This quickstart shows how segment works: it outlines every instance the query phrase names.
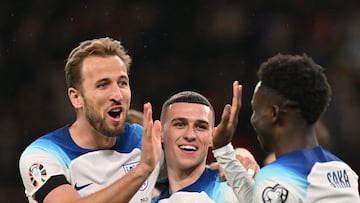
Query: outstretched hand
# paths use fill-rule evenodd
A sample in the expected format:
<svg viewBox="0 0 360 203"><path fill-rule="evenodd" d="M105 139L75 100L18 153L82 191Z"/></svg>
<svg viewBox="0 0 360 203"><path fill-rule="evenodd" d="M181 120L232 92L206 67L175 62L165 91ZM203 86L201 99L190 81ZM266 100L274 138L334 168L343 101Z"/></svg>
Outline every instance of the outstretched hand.
<svg viewBox="0 0 360 203"><path fill-rule="evenodd" d="M233 136L236 130L238 121L238 116L241 106L242 90L242 86L241 84L240 86L238 81L234 81L233 84L233 93L232 104L226 104L223 111L220 122L215 128L213 136L213 149L217 149L226 145L231 142Z"/></svg>
<svg viewBox="0 0 360 203"><path fill-rule="evenodd" d="M160 159L161 153L161 125L159 120L157 120L153 121L152 114L152 107L150 103L146 103L145 105L144 103L144 115L143 126L144 128L142 140L142 148L140 164L142 164L144 167L146 171L151 172L153 170Z"/></svg>

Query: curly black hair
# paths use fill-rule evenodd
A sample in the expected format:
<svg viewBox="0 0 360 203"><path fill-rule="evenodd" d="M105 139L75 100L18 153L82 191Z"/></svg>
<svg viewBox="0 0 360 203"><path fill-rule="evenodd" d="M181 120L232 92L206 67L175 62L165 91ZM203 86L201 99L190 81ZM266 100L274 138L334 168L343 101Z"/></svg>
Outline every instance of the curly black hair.
<svg viewBox="0 0 360 203"><path fill-rule="evenodd" d="M327 80L327 78L324 72L324 68L317 64L309 57L305 54L301 55L288 55L278 54L266 60L266 62L262 63L257 73L258 79L263 83L261 84L276 91L286 98L291 100L297 103L304 119L307 123L312 124L316 122L328 106L331 100L331 88Z"/></svg>

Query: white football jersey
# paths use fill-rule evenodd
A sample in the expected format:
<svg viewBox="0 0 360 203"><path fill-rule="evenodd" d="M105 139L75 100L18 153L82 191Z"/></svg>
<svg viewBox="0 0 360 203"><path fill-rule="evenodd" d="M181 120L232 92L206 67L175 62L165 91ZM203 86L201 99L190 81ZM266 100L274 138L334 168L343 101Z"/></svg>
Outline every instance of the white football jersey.
<svg viewBox="0 0 360 203"><path fill-rule="evenodd" d="M124 133L118 137L116 145L110 150L92 150L79 147L72 139L69 132L69 125L49 133L39 138L29 145L22 154L19 163L20 172L25 188L25 193L31 203L37 202L34 198L34 194L53 176L64 175L69 183L78 191L81 196L85 196L100 190L129 173L132 169L136 167L140 160L141 146L141 139L143 130L141 126L136 124L126 124ZM132 199L130 203L140 203L151 202L152 192L157 179L160 167L158 165L151 175L144 183Z"/></svg>

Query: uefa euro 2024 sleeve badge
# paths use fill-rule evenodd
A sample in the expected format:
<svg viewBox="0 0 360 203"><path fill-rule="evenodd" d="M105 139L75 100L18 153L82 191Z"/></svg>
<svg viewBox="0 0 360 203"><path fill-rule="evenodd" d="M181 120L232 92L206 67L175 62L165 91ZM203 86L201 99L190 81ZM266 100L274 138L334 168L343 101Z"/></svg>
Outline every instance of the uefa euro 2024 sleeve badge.
<svg viewBox="0 0 360 203"><path fill-rule="evenodd" d="M47 173L44 166L42 164L38 163L34 163L34 164L30 166L29 170L29 174L30 180L32 183L34 187L38 187L44 183L47 177Z"/></svg>

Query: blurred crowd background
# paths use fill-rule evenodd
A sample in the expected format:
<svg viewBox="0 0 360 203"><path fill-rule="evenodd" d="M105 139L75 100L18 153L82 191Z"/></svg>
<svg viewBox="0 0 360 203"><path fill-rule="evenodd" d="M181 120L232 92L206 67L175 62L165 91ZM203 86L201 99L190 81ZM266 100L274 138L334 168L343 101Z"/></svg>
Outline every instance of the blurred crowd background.
<svg viewBox="0 0 360 203"><path fill-rule="evenodd" d="M0 86L1 90L0 111L0 162L1 166L0 179L0 202L26 202L18 170L18 161L20 154L28 144L38 137L47 132L70 123L76 118L67 96L63 69L69 52L83 40L107 36L120 40L133 58L130 76L132 91L132 109L142 110L143 103L150 101L153 105L155 118L159 118L162 102L172 94L182 90L193 90L198 91L208 97L215 106L218 122L224 105L231 102L233 80L239 80L244 87L243 96L238 128L233 145L249 148L261 165L266 155L259 147L249 121L251 114L250 102L254 87L257 81L256 72L261 62L278 53L301 54L306 53L326 69L333 92L331 105L322 120L330 135L330 150L347 162L360 175L360 130L359 126L360 102L360 2L355 0L344 1L338 0L318 1L320 0L266 1L257 0L247 1L196 0L192 1L126 1L118 0L86 1L82 0L74 1L35 0L22 2L5 0L1 2L0 15ZM209 162L213 159L210 153Z"/></svg>

